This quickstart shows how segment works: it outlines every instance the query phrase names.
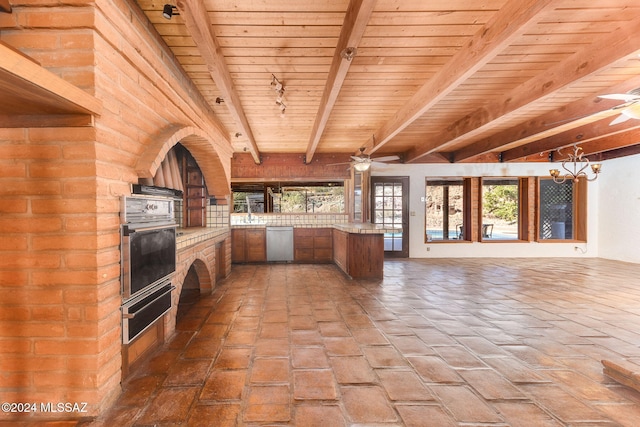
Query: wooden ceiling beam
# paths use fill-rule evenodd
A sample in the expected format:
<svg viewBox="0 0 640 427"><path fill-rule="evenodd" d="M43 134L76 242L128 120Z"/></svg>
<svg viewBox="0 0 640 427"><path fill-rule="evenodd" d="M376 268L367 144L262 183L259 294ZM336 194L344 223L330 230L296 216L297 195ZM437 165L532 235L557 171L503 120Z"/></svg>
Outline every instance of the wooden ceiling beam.
<svg viewBox="0 0 640 427"><path fill-rule="evenodd" d="M607 120L582 129L578 128L572 135L558 135L540 140L534 143L504 151L501 156L502 162L528 161L532 158L542 157L547 158L547 153L571 147L576 144L580 145L586 154L591 153L603 152L635 144L640 140L640 122L635 120L627 122L622 126L609 127Z"/></svg>
<svg viewBox="0 0 640 427"><path fill-rule="evenodd" d="M478 141L452 153L452 163L460 162L473 157L502 148L506 150L514 149L518 146L523 146L524 152L531 154L536 148L533 142L566 132L576 128L621 114L619 110L611 109L623 101L612 101L603 99L596 96L592 96L574 102L566 106L530 120L516 127L505 130ZM640 86L640 76L636 76L620 84L611 87L599 94L625 93Z"/></svg>
<svg viewBox="0 0 640 427"><path fill-rule="evenodd" d="M469 41L457 51L444 67L423 85L400 110L375 133L375 138L371 138L365 145L367 154L371 154L380 149L405 128L422 116L433 106L454 90L477 71L494 58L526 30L529 24L536 20L539 15L547 10L554 1L550 0L537 1L533 0L509 0L488 22L479 29Z"/></svg>
<svg viewBox="0 0 640 427"><path fill-rule="evenodd" d="M523 161L533 156L538 156L542 153L546 153L555 149L568 147L577 144L581 144L607 137L613 137L634 131L640 126L639 122L635 120L631 120L623 124L614 127L608 126L609 120L604 120L600 122L573 129L572 131L544 138L534 142L509 149L502 152L500 157L503 162Z"/></svg>
<svg viewBox="0 0 640 427"><path fill-rule="evenodd" d="M405 157L407 162L412 162L429 153L445 149L450 146L464 136L470 137L483 131L496 120L508 114L514 113L520 109L549 95L561 88L584 79L595 73L611 66L612 63L637 55L640 50L640 17L622 24L614 31L600 38L593 44L586 46L559 63L540 74L462 118L432 138L425 144L416 149L411 150Z"/></svg>
<svg viewBox="0 0 640 427"><path fill-rule="evenodd" d="M201 1L197 0L179 0L176 5L190 34L199 50L216 85L221 92L222 97L241 133L247 138L249 145L248 149L256 164L260 164L260 153L247 118L232 80L219 44L214 34L208 14Z"/></svg>
<svg viewBox="0 0 640 427"><path fill-rule="evenodd" d="M352 58L343 58L342 52L349 48L357 48L363 35L377 0L351 0L347 11L335 51L329 73L308 144L305 157L305 163L311 162L339 94L352 62Z"/></svg>

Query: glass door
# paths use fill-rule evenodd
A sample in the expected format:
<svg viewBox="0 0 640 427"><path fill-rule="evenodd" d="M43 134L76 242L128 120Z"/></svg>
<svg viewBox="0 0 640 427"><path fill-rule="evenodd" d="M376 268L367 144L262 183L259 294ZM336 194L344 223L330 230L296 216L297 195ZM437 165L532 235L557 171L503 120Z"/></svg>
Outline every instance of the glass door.
<svg viewBox="0 0 640 427"><path fill-rule="evenodd" d="M392 257L409 257L408 244L408 238L404 237L409 235L408 193L409 177L371 177L372 192L372 222L375 224L380 224L386 227L397 227L399 231L394 233L386 233L384 237L384 242L385 256Z"/></svg>

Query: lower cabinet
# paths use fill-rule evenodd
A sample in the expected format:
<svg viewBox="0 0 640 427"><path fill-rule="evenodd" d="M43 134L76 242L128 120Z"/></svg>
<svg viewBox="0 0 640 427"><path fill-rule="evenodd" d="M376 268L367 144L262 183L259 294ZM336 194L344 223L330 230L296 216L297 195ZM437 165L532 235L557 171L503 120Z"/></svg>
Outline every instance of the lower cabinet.
<svg viewBox="0 0 640 427"><path fill-rule="evenodd" d="M263 228L236 228L231 230L232 242L232 262L236 263L253 262L266 262L266 230Z"/></svg>
<svg viewBox="0 0 640 427"><path fill-rule="evenodd" d="M333 261L337 265L348 275L353 278L360 278L379 279L383 277L384 250L384 241L383 234L371 234L349 233L338 230L333 230Z"/></svg>
<svg viewBox="0 0 640 427"><path fill-rule="evenodd" d="M302 263L330 263L333 259L333 253L332 228L294 228L294 261Z"/></svg>

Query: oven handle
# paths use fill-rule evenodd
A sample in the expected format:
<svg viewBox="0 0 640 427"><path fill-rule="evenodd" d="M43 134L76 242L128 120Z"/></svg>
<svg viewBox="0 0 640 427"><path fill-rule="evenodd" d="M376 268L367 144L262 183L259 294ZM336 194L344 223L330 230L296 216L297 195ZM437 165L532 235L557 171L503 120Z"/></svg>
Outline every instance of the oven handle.
<svg viewBox="0 0 640 427"><path fill-rule="evenodd" d="M149 231L164 229L171 228L176 228L179 226L176 224L161 224L163 225L149 226L139 226L137 225L133 227L130 225L125 225L126 231L128 232L127 235L131 233Z"/></svg>
<svg viewBox="0 0 640 427"><path fill-rule="evenodd" d="M158 296L138 310L134 313L124 313L122 314L123 318L127 319L131 319L135 318L136 315L141 312L154 303L159 299L172 291L177 288L175 286L171 286L167 291Z"/></svg>

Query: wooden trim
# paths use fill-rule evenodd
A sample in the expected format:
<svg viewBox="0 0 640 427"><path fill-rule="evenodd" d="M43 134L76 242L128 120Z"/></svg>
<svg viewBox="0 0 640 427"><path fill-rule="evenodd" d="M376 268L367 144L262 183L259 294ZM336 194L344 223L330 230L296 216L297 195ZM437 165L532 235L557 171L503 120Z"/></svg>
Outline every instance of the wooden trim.
<svg viewBox="0 0 640 427"><path fill-rule="evenodd" d="M66 120L71 116L75 121L77 116L100 115L102 111L102 102L96 98L37 64L24 55L0 42L0 88L3 92L20 97L22 105L15 105L13 116L17 117L16 123L27 120L25 117L31 115L35 110L46 116L67 115ZM81 120L86 123L86 118Z"/></svg>

